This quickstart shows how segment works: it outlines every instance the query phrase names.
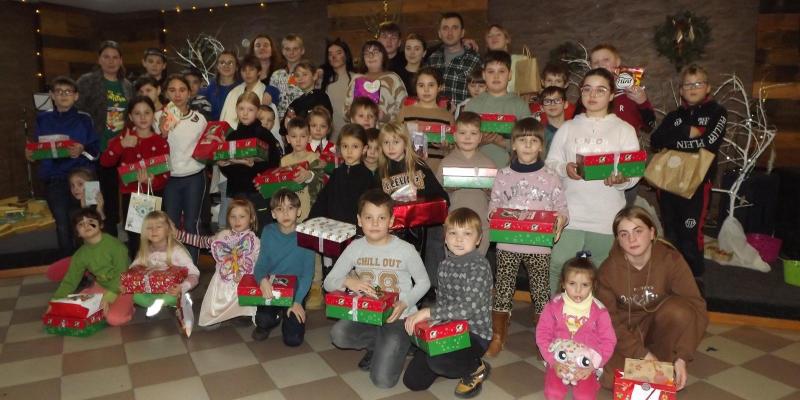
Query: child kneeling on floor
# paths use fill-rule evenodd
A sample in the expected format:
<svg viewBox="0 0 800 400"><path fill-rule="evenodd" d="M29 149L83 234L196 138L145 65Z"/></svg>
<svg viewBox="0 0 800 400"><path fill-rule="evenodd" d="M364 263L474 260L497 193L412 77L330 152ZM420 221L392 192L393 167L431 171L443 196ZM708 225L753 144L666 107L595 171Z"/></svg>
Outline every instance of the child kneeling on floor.
<svg viewBox="0 0 800 400"><path fill-rule="evenodd" d="M403 381L410 390L419 391L428 389L438 376L461 379L455 389L455 395L462 398L471 398L480 393L483 382L489 377L490 365L481 359L487 348L492 336L491 303L493 282L491 268L488 261L477 248L482 238L481 219L476 212L468 208L458 208L449 215L444 223L445 241L450 254L439 266L436 303L429 308L424 308L406 318L405 327L408 334L412 336L415 325L419 322L430 320L434 321L467 320L469 325L470 347L432 357L421 351L416 352L405 373Z"/></svg>
<svg viewBox="0 0 800 400"><path fill-rule="evenodd" d="M363 229L364 237L353 241L340 256L324 282L324 289L329 292L348 289L368 296L377 297L375 288L378 284L383 291L398 293L399 299L394 305L394 309L384 325L378 326L340 319L331 329L331 340L336 347L347 349L366 349L367 353L359 364L359 368L370 371L370 379L376 387L390 388L396 385L402 371L410 344L402 319L417 311L416 304L430 288L430 282L422 260L412 245L390 234L389 229L393 222L391 197L379 189L372 189L362 194L358 204L358 225Z"/></svg>

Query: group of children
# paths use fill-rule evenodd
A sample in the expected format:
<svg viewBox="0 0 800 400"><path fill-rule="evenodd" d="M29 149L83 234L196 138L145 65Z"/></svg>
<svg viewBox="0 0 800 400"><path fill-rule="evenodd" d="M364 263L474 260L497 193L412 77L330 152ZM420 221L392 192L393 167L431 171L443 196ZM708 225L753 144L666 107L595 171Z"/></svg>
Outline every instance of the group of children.
<svg viewBox="0 0 800 400"><path fill-rule="evenodd" d="M229 95L222 113L236 129L223 140L255 138L268 143L269 153L265 160L251 158L216 162L222 175L227 178L225 226L214 236L202 236L186 221L197 221L203 196L208 195L205 165L191 157L206 124L206 117L190 108L193 91L185 76L172 75L163 79L168 101L182 113L180 119L173 122L159 104L160 92L152 80L136 85L141 96L131 99L127 114L129 127L110 141L99 162L107 168L164 154L170 155L170 176L139 174L137 181L120 187L124 208L143 183L165 198L166 212L151 212L143 221L141 237L129 233L128 250L115 237L103 232L102 194L89 209L81 186L94 177L78 162L82 152L98 155L90 136L64 160L55 160L50 168L70 169L68 182L72 190L72 226L84 244L75 252L54 299L76 291L85 272L92 273L95 282L83 292L102 293L108 324L121 325L132 319L134 303L147 307L153 304L120 292L120 274L133 264L156 268L172 265L188 268L187 278L167 293L180 298L197 286L199 274L192 249L208 247L217 265L203 300L198 325L209 326L239 317L254 319L253 339L262 341L280 324L285 345L300 346L305 332L306 308L321 308L322 291L348 290L375 297L377 288L400 294L393 312L382 327L341 320L331 328L331 340L337 347L368 350L359 364L377 387L392 387L399 381L411 343L408 338L419 321L461 319L469 320L471 347L433 357L417 350L402 379L411 390L426 390L438 376L460 379L454 392L461 397L476 396L492 368L482 357L498 355L506 339L519 264L527 269L537 328L536 342L548 366L545 391L547 398L564 398L563 369L547 349L555 338L582 340L598 354L593 364L579 371L575 398L593 398L599 386L596 375L612 354L616 340L604 305L591 297L595 269L584 250L590 250L599 265L611 247L611 217L625 205L624 191L634 186L638 179L615 175L603 181L584 181L576 172L575 153L639 150L636 128L614 115L615 75L601 67L588 71L579 86L583 112L570 119L575 107L566 100L567 70L552 65L544 69L541 105L533 111L521 97L507 92L512 58L504 51L488 51L480 76L474 74L467 87L475 96L459 106L456 119L436 101L444 83L437 69L421 68L416 75L416 102L403 107L394 121L378 126L378 106L368 98L355 98L347 111L350 122L332 136L331 106L313 86L314 66L300 61L297 83L302 92L281 117L258 88L259 62L242 62L243 88L232 103ZM554 211L558 214L556 248L530 245L498 244L495 278L485 257L488 247L488 214L499 208ZM364 236L352 242L324 275L320 255L298 246L295 230L299 222L318 216L357 224ZM447 200L450 212L443 226L392 231L394 194L405 193ZM265 299L272 297L270 275L287 274L298 277L292 306L239 306L235 287L244 274L254 274ZM254 176L269 169L306 163L294 180L305 185L298 193L282 189L266 200L252 183ZM492 189L442 188L443 168L472 167L498 169ZM433 144L426 160L418 154L409 125L420 120L453 126L454 144ZM517 119L509 136L481 131L481 113L513 114ZM54 81L52 93L59 115L75 111L67 95L77 96L77 88L68 78ZM681 77L704 83L707 76L701 68ZM340 163L327 178L322 158ZM684 97L690 106L709 100L706 96ZM423 308L417 308L432 286L436 289Z"/></svg>

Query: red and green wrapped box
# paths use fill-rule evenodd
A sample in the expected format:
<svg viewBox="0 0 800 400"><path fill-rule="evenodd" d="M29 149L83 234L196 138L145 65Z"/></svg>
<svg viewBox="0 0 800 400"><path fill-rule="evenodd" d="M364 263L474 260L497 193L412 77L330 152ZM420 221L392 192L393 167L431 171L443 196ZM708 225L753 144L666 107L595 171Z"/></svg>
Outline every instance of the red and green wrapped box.
<svg viewBox="0 0 800 400"><path fill-rule="evenodd" d="M497 173L497 169L491 168L465 167L443 167L443 187L454 189L466 188L485 189L491 189L493 185L495 177Z"/></svg>
<svg viewBox="0 0 800 400"><path fill-rule="evenodd" d="M576 159L578 174L585 180L603 180L609 177L614 173L615 169L625 177L639 177L643 176L646 168L647 155L645 150L615 153L589 154L577 154Z"/></svg>
<svg viewBox="0 0 800 400"><path fill-rule="evenodd" d="M450 125L436 122L417 121L417 129L421 132L425 134L428 143L455 143L454 137L453 135L454 127Z"/></svg>
<svg viewBox="0 0 800 400"><path fill-rule="evenodd" d="M122 164L117 168L119 176L123 183L128 184L137 181L138 171L145 170L150 175L156 176L170 172L169 156L165 154L142 160L136 163Z"/></svg>
<svg viewBox="0 0 800 400"><path fill-rule="evenodd" d="M395 203L393 209L394 223L390 230L395 230L423 226L438 225L443 224L448 214L447 202L443 199L439 198L427 199L421 196L417 200L405 202L399 202Z"/></svg>
<svg viewBox="0 0 800 400"><path fill-rule="evenodd" d="M242 306L268 306L291 307L294 301L294 297L296 285L296 276L290 275L270 275L267 277L272 285L272 299L265 299L258 283L253 274L247 274L242 277L237 286L238 304Z"/></svg>
<svg viewBox="0 0 800 400"><path fill-rule="evenodd" d="M60 140L56 141L52 141L37 143L26 143L26 149L32 151L32 160L38 160L48 159L69 158L69 147L79 143L73 140Z"/></svg>
<svg viewBox="0 0 800 400"><path fill-rule="evenodd" d="M212 121L207 124L205 129L193 152L192 157L201 162L209 163L214 161L214 154L223 147L225 137L233 130L227 122L223 121ZM222 142L211 139L211 137L219 138Z"/></svg>
<svg viewBox="0 0 800 400"><path fill-rule="evenodd" d="M382 326L394 310L394 305L398 300L398 294L391 292L383 292L377 299L367 296L354 293L347 293L343 291L330 292L325 295L326 309L326 316L330 318L346 320L373 325Z"/></svg>
<svg viewBox="0 0 800 400"><path fill-rule="evenodd" d="M225 160L252 158L258 161L266 161L268 157L268 147L267 143L261 140L252 138L247 139L233 140L223 143L221 147L214 152L214 161Z"/></svg>
<svg viewBox="0 0 800 400"><path fill-rule="evenodd" d="M323 217L316 217L297 224L296 230L298 246L310 249L329 257L339 257L356 235L356 225Z"/></svg>
<svg viewBox="0 0 800 400"><path fill-rule="evenodd" d="M498 208L489 215L489 237L492 242L528 245L552 247L554 243L558 213L553 211L525 210Z"/></svg>
<svg viewBox="0 0 800 400"><path fill-rule="evenodd" d="M270 199L274 193L281 189L285 188L295 192L302 190L306 185L302 183L298 183L294 181L299 175L301 169L309 170L309 163L304 161L300 163L289 166L270 169L264 171L253 179L253 183L257 186L260 193L265 199Z"/></svg>
<svg viewBox="0 0 800 400"><path fill-rule="evenodd" d="M320 154L320 160L325 163L324 170L327 174L332 174L335 169L343 162L342 158L334 153L330 152L325 152Z"/></svg>
<svg viewBox="0 0 800 400"><path fill-rule="evenodd" d="M480 114L481 120L480 131L486 133L498 133L506 136L510 136L513 127L516 121L516 116L512 114L482 113L484 114Z"/></svg>
<svg viewBox="0 0 800 400"><path fill-rule="evenodd" d="M414 328L413 342L422 350L430 356L435 356L467 348L471 346L469 331L469 323L465 320L455 320L453 321L433 324L429 321L424 321L416 324Z"/></svg>
<svg viewBox="0 0 800 400"><path fill-rule="evenodd" d="M102 309L89 316L85 317L80 317L59 316L52 313L45 314L42 318L46 333L64 336L88 337L107 326L106 325Z"/></svg>
<svg viewBox="0 0 800 400"><path fill-rule="evenodd" d="M120 281L123 293L152 293L157 294L166 293L172 286L179 285L186 279L188 273L187 267L171 266L163 268L151 268L141 265L134 265L121 274Z"/></svg>

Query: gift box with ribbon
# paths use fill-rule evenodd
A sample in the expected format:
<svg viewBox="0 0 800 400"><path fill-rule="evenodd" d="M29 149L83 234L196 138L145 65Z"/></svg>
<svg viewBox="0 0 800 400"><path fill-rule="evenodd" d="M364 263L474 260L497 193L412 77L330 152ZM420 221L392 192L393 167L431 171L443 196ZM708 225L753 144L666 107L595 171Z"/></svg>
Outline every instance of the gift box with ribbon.
<svg viewBox="0 0 800 400"><path fill-rule="evenodd" d="M356 225L331 219L324 217L317 217L303 222L297 225L296 229L298 246L310 249L329 257L338 257L352 240L356 234Z"/></svg>
<svg viewBox="0 0 800 400"><path fill-rule="evenodd" d="M447 143L456 143L453 135L455 128L451 125L434 122L422 121L416 121L417 126L416 129L420 132L424 134L428 143L442 144Z"/></svg>
<svg viewBox="0 0 800 400"><path fill-rule="evenodd" d="M86 318L101 310L102 294L72 294L62 299L57 299L49 301L50 310L50 314L63 317L78 318Z"/></svg>
<svg viewBox="0 0 800 400"><path fill-rule="evenodd" d="M106 325L103 312L104 311L100 310L88 316L84 317L61 316L51 312L46 314L41 318L45 327L45 331L50 334L65 336L73 336L84 337L89 336L104 328Z"/></svg>
<svg viewBox="0 0 800 400"><path fill-rule="evenodd" d="M237 287L238 303L242 306L268 306L291 307L294 301L294 297L296 285L296 276L290 275L270 275L266 278L271 282L272 288L272 299L265 299L261 290L260 285L252 274L247 274L242 276Z"/></svg>
<svg viewBox="0 0 800 400"><path fill-rule="evenodd" d="M382 292L378 298L376 298L356 293L349 293L342 291L329 292L325 295L326 311L326 316L330 318L347 320L374 325L383 325L393 311L395 302L398 300L398 294L391 292Z"/></svg>
<svg viewBox="0 0 800 400"><path fill-rule="evenodd" d="M489 214L489 239L493 242L552 247L554 242L558 213L553 211L525 210L498 208Z"/></svg>
<svg viewBox="0 0 800 400"><path fill-rule="evenodd" d="M414 201L400 202L394 204L393 210L394 222L390 230L395 230L423 226L438 225L443 224L448 214L447 202L443 199L439 198L427 199L421 196Z"/></svg>
<svg viewBox="0 0 800 400"><path fill-rule="evenodd" d="M261 195L266 199L270 199L274 193L283 188L296 192L302 190L306 185L302 183L298 183L294 181L299 175L301 169L309 170L309 163L304 161L300 163L289 166L270 169L266 170L254 178L253 182L258 188Z"/></svg>
<svg viewBox="0 0 800 400"><path fill-rule="evenodd" d="M639 177L643 176L646 168L647 155L645 150L640 151L594 154L576 154L577 172L584 180L603 180L618 172L627 177Z"/></svg>
<svg viewBox="0 0 800 400"><path fill-rule="evenodd" d="M141 265L134 265L120 275L120 283L124 293L166 293L172 286L179 285L186 279L188 273L187 267L171 266L163 268L151 268Z"/></svg>
<svg viewBox="0 0 800 400"><path fill-rule="evenodd" d="M511 114L483 113L480 114L481 120L480 131L486 133L498 133L510 137L513 126L516 121L516 116Z"/></svg>
<svg viewBox="0 0 800 400"><path fill-rule="evenodd" d="M327 174L332 174L335 169L343 162L343 159L336 154L331 152L324 152L319 155L321 161L325 163L324 170Z"/></svg>
<svg viewBox="0 0 800 400"><path fill-rule="evenodd" d="M138 171L142 170L146 170L148 174L154 176L170 172L169 157L167 154L140 160L135 163L122 164L117 168L119 176L123 183L128 184L137 181Z"/></svg>
<svg viewBox="0 0 800 400"><path fill-rule="evenodd" d="M491 168L465 167L443 167L443 187L454 189L464 188L491 189L493 185L495 177L497 173L497 169Z"/></svg>
<svg viewBox="0 0 800 400"><path fill-rule="evenodd" d="M674 376L664 374L660 376L654 376L647 378L639 376L635 373L628 374L616 369L614 375L613 398L616 400L676 400L676 388L674 384ZM634 361L649 362L661 364L669 367L669 372L672 373L672 364L647 360L632 360ZM629 366L628 359L626 359L626 370Z"/></svg>
<svg viewBox="0 0 800 400"><path fill-rule="evenodd" d="M233 130L227 122L223 121L212 121L207 124L205 129L193 152L192 157L201 162L213 162L215 153L225 145L224 140L227 135ZM220 139L220 141L211 139L212 136Z"/></svg>
<svg viewBox="0 0 800 400"><path fill-rule="evenodd" d="M69 147L80 143L71 139L50 141L35 143L26 143L26 149L32 151L32 159L36 160L64 158L69 158Z"/></svg>
<svg viewBox="0 0 800 400"><path fill-rule="evenodd" d="M354 89L353 98L363 97L367 98L376 104L380 104L380 98L381 80L370 80L364 77L354 79Z"/></svg>
<svg viewBox="0 0 800 400"><path fill-rule="evenodd" d="M238 159L252 158L256 161L266 161L268 157L268 147L267 143L261 140L252 138L247 139L233 140L222 143L222 146L214 152L214 161Z"/></svg>
<svg viewBox="0 0 800 400"><path fill-rule="evenodd" d="M428 321L424 321L415 325L412 340L418 347L430 356L435 356L467 348L471 346L469 331L469 323L465 320L456 320L448 322L434 323Z"/></svg>

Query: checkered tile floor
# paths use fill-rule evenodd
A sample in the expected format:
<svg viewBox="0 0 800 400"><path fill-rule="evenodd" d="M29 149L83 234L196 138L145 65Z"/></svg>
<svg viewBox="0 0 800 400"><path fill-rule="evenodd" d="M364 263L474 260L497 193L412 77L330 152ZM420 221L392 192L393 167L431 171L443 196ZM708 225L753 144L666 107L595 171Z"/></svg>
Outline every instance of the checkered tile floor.
<svg viewBox="0 0 800 400"><path fill-rule="evenodd" d="M250 338L251 328L233 323L212 330L198 329L189 340L179 335L170 313L163 311L159 319L145 320L141 309L129 326L108 328L89 338L69 338L45 335L39 319L56 285L41 276L0 280L0 398L5 399L218 399L437 399L452 398L455 381L439 379L428 392L411 393L401 384L390 390L377 389L370 384L367 375L355 366L362 352L336 350L330 343L328 333L331 322L319 311L310 313L306 342L298 348L285 348L276 332L265 342L254 343ZM690 369L689 386L678 395L681 400L746 399L800 399L800 332L767 330L749 327L712 325ZM543 371L535 353L528 304L517 304L506 351L492 361L493 372L480 397L486 399L542 399ZM610 392L601 391L599 399L611 399Z"/></svg>

